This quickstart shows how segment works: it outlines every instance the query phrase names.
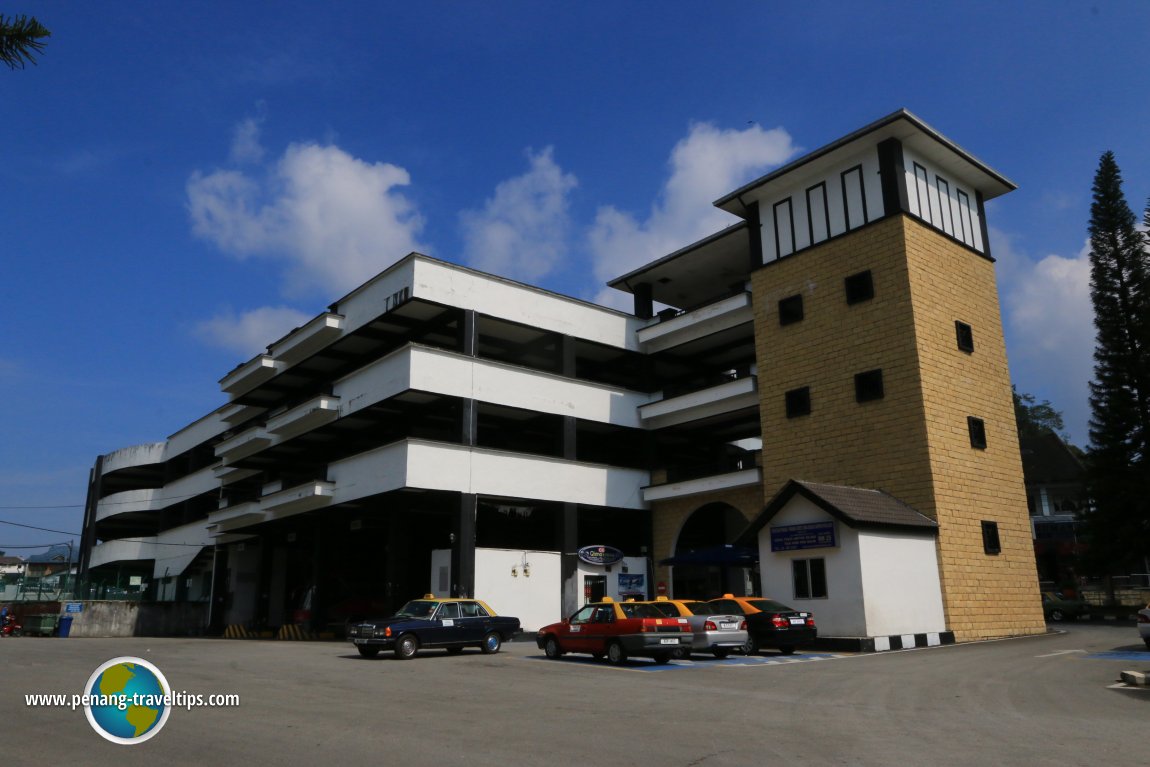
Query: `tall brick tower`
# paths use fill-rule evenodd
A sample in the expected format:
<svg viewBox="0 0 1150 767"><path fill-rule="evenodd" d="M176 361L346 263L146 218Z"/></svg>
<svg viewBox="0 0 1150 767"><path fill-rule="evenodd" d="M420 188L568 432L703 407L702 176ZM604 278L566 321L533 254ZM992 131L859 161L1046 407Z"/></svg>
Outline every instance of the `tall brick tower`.
<svg viewBox="0 0 1150 767"><path fill-rule="evenodd" d="M771 498L790 478L883 490L937 521L939 567L947 625L959 641L1044 631L994 269L988 241L984 201L1015 189L1012 183L906 111L899 111L737 190L715 203L748 221L762 449L763 498Z"/></svg>

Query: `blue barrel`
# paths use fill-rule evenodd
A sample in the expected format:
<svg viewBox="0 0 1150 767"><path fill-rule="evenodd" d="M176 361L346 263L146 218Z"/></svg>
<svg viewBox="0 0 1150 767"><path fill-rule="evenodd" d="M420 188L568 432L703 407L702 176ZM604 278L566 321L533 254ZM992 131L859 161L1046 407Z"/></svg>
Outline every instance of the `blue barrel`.
<svg viewBox="0 0 1150 767"><path fill-rule="evenodd" d="M59 618L58 627L58 637L65 638L70 636L70 631L74 617L71 615L63 615Z"/></svg>

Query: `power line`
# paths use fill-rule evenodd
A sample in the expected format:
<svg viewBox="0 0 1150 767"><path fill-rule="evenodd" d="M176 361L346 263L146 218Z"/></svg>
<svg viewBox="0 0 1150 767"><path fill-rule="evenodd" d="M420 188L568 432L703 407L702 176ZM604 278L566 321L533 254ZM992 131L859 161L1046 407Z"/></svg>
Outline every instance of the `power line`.
<svg viewBox="0 0 1150 767"><path fill-rule="evenodd" d="M33 549L50 548L54 546L59 546L68 545L72 543L71 541L67 541L63 542L51 543L36 545L8 545L0 544L0 550L17 549Z"/></svg>
<svg viewBox="0 0 1150 767"><path fill-rule="evenodd" d="M39 527L2 520L0 520L0 524L9 525L28 529L76 536L80 536L80 533L69 531L63 531Z"/></svg>
<svg viewBox="0 0 1150 767"><path fill-rule="evenodd" d="M44 510L59 509L84 508L84 504L74 504L72 505L60 505L22 506L0 506L0 510Z"/></svg>

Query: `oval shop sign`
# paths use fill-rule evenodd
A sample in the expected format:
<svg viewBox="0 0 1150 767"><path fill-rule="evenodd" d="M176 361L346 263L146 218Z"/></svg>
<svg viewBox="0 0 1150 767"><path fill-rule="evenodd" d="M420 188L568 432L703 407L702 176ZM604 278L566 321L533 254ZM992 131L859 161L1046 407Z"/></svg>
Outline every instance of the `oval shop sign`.
<svg viewBox="0 0 1150 767"><path fill-rule="evenodd" d="M588 564L605 566L614 564L622 560L624 556L622 551L613 547L600 545L593 545L581 548L577 553L579 559Z"/></svg>

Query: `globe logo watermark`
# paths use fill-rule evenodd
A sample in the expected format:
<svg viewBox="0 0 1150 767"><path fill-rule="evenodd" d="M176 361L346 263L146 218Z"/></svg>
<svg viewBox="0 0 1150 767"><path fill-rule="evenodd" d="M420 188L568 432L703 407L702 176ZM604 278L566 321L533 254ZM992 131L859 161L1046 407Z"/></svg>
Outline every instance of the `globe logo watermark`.
<svg viewBox="0 0 1150 767"><path fill-rule="evenodd" d="M138 744L151 739L164 727L171 713L171 688L163 674L156 666L138 657L122 656L107 661L96 669L85 686L83 703L86 717L95 731L109 741L120 744Z"/></svg>

